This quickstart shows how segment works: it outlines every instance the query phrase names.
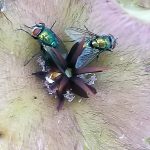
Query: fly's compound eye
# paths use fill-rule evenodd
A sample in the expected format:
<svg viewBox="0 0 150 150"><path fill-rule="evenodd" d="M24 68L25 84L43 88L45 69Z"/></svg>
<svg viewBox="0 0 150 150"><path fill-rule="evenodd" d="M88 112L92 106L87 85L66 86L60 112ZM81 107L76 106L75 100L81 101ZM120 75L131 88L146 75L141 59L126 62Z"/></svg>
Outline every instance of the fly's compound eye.
<svg viewBox="0 0 150 150"><path fill-rule="evenodd" d="M32 31L32 36L35 37L36 37L41 33L42 29L38 28L39 27L34 27Z"/></svg>
<svg viewBox="0 0 150 150"><path fill-rule="evenodd" d="M117 38L116 40L115 37L113 35L109 35L109 38L111 42L112 47L111 45L112 50L113 49L116 47L117 43L117 40L116 42Z"/></svg>
<svg viewBox="0 0 150 150"><path fill-rule="evenodd" d="M113 50L116 46L116 42L112 43L112 48Z"/></svg>

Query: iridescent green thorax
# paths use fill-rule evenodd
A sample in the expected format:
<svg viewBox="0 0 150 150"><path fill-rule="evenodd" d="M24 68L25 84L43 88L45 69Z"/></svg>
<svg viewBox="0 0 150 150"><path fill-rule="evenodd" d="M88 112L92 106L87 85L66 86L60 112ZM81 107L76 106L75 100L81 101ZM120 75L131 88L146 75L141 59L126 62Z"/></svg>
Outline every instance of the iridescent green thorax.
<svg viewBox="0 0 150 150"><path fill-rule="evenodd" d="M94 39L93 39L91 43L94 49L95 48L101 50L106 50L111 48L111 43L109 39L109 37L105 36L100 36L102 37L97 37Z"/></svg>
<svg viewBox="0 0 150 150"><path fill-rule="evenodd" d="M56 38L56 35L52 32L54 31L49 30L51 29L45 28L38 36L37 38L41 41L42 44L50 46L55 48L56 47L57 47L59 43L58 42Z"/></svg>

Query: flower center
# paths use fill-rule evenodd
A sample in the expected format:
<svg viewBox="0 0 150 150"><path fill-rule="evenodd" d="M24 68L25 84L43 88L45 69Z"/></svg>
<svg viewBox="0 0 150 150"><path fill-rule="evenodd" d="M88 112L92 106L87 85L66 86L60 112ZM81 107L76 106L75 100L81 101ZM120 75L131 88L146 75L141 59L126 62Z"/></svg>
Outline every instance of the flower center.
<svg viewBox="0 0 150 150"><path fill-rule="evenodd" d="M50 83L54 83L56 78L62 74L58 72L53 72L51 73L44 78Z"/></svg>
<svg viewBox="0 0 150 150"><path fill-rule="evenodd" d="M71 68L67 68L65 71L65 75L66 74L68 78L72 77L72 69Z"/></svg>

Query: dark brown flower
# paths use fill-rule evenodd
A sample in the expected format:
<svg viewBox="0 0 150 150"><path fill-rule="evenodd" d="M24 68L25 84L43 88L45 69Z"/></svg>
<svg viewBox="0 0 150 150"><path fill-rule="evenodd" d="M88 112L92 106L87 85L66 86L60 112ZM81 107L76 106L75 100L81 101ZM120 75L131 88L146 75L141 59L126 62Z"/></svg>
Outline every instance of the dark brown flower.
<svg viewBox="0 0 150 150"><path fill-rule="evenodd" d="M38 72L33 74L41 78L45 78L48 73L50 77L52 80L52 83L50 80L52 87L53 88L57 88L56 93L59 103L57 107L58 111L61 108L64 102L64 94L65 94L67 90L71 90L74 93L82 97L87 98L90 96L88 95L92 95L96 94L96 89L90 85L84 82L84 80L77 75L89 73L101 72L107 69L108 68L100 67L87 67L75 68L75 65L78 58L82 52L83 50L84 39L79 43L75 43L71 49L66 59L65 60L62 56L56 49L52 48L53 55L55 55L55 59L53 59L53 60L55 64L56 65L51 67L54 68L47 72ZM55 77L52 79L52 76Z"/></svg>

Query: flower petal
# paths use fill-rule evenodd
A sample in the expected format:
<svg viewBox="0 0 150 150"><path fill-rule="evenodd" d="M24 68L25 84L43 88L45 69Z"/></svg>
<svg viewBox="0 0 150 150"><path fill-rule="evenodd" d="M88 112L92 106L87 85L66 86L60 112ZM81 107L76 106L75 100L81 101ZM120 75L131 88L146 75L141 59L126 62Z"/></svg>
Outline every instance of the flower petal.
<svg viewBox="0 0 150 150"><path fill-rule="evenodd" d="M52 50L55 54L58 59L63 66L66 67L67 64L66 61L61 54L62 53L59 53L56 49L52 48Z"/></svg>
<svg viewBox="0 0 150 150"><path fill-rule="evenodd" d="M54 89L57 87L58 89L60 84L60 83L63 77L63 75L58 76L55 80L55 82L51 84L51 88Z"/></svg>
<svg viewBox="0 0 150 150"><path fill-rule="evenodd" d="M87 95L92 95L96 94L96 90L91 86L86 84L85 82L84 84L84 81L78 77L74 77L70 79L72 82L71 86L72 90L72 92L76 94L81 96L82 97L88 98L89 96Z"/></svg>
<svg viewBox="0 0 150 150"><path fill-rule="evenodd" d="M66 92L66 88L68 87L69 82L68 78L66 78L65 76L63 77L62 78L59 85L57 92L57 97L59 102L57 108L58 112L62 107L64 102L64 95L62 95Z"/></svg>
<svg viewBox="0 0 150 150"><path fill-rule="evenodd" d="M77 75L87 73L93 73L98 72L102 72L106 70L108 70L108 68L106 67L82 67L84 68L74 69L73 72L76 76Z"/></svg>
<svg viewBox="0 0 150 150"><path fill-rule="evenodd" d="M63 76L61 81L60 82L60 86L59 84L58 91L64 93L65 93L65 91L69 83L69 81L67 77Z"/></svg>
<svg viewBox="0 0 150 150"><path fill-rule="evenodd" d="M40 71L38 72L32 73L32 75L34 75L43 80L44 80L46 75L47 75L47 72Z"/></svg>
<svg viewBox="0 0 150 150"><path fill-rule="evenodd" d="M72 47L66 59L68 63L68 66L70 66L70 63L72 59L74 54L75 54L75 52L77 49L79 45L79 42L76 42Z"/></svg>
<svg viewBox="0 0 150 150"><path fill-rule="evenodd" d="M58 110L62 109L62 107L64 103L64 97L62 93L59 93L57 90L57 95L58 101L57 110L60 111Z"/></svg>
<svg viewBox="0 0 150 150"><path fill-rule="evenodd" d="M67 59L68 61L68 65L72 67L74 67L76 63L78 57L79 57L83 50L84 49L83 46L85 42L85 38L83 38L83 40L78 44L76 43L72 48L69 54L68 55Z"/></svg>
<svg viewBox="0 0 150 150"><path fill-rule="evenodd" d="M97 93L96 89L92 86L87 84L87 85L91 90L95 95Z"/></svg>

